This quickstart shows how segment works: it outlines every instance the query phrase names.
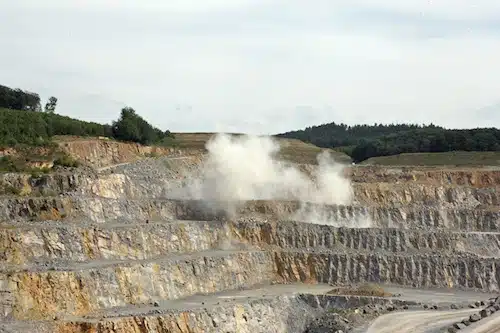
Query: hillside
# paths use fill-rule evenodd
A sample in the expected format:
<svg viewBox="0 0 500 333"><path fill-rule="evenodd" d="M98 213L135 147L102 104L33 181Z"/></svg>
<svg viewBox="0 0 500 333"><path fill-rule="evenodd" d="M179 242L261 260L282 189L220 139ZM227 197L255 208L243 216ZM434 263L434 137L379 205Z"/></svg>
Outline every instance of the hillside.
<svg viewBox="0 0 500 333"><path fill-rule="evenodd" d="M74 138L88 138L95 143L98 138L108 138L117 144L106 143L108 148L97 154L102 161L118 159L114 157L122 150L128 151L130 149L117 149L119 141L128 142L128 146L141 145L152 145L167 146L172 136L169 131L162 131L150 125L130 108L122 109L119 119L111 124L102 124L83 121L60 115L52 112L28 111L0 108L0 171L43 173L49 172L54 166L73 167L78 165L78 160L99 159L88 153L76 154L70 149L77 144L67 144L66 141L74 141ZM132 151L142 151L141 156L152 149L140 149L136 147ZM109 148L113 146L114 150Z"/></svg>
<svg viewBox="0 0 500 333"><path fill-rule="evenodd" d="M83 121L54 113L16 110L0 108L0 171L43 173L50 172L53 167L58 165L68 167L78 166L78 161L97 167L105 167L110 165L131 162L148 156L171 155L175 153L198 152L204 151L206 143L215 133L172 133L154 128L129 108L123 109L119 120L110 125ZM290 139L280 139L281 149L280 154L283 159L299 163L316 163L316 156L322 149L298 140ZM348 163L352 160L343 153L329 150L336 160L343 163ZM138 129L132 128L135 123Z"/></svg>
<svg viewBox="0 0 500 333"><path fill-rule="evenodd" d="M481 166L500 166L500 152L479 152L453 151L455 152L431 153L407 153L390 156L373 157L366 160L361 163L363 165L374 165L397 166Z"/></svg>
<svg viewBox="0 0 500 333"><path fill-rule="evenodd" d="M280 143L280 157L286 160L298 163L310 163L315 164L317 156L322 150L328 151L335 160L341 163L351 163L351 158L343 152L339 152L329 149L323 149L314 145L296 139L278 138L278 142ZM174 146L183 149L204 149L206 142L216 133L173 133L175 139L171 140ZM242 134L231 134L237 136Z"/></svg>
<svg viewBox="0 0 500 333"><path fill-rule="evenodd" d="M403 153L435 153L457 151L500 151L500 130L495 128L480 128L461 130L443 128L432 125L424 126L408 124L386 125L377 124L373 125L362 125L350 126L343 124L330 123L318 126L308 127L303 130L293 131L275 135L279 137L299 139L316 145L320 147L330 148L345 152L352 157L355 162L360 162L372 157L397 155Z"/></svg>
<svg viewBox="0 0 500 333"><path fill-rule="evenodd" d="M0 146L13 146L20 144L42 146L50 143L52 136L57 135L98 136L112 136L112 130L110 125L83 121L52 113L16 110L0 108Z"/></svg>

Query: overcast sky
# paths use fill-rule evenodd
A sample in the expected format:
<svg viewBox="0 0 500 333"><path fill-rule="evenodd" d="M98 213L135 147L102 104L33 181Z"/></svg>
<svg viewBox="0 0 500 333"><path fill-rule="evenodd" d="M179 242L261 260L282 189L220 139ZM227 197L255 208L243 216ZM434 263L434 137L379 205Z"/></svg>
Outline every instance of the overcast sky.
<svg viewBox="0 0 500 333"><path fill-rule="evenodd" d="M176 131L229 131L257 133L275 133L333 121L349 123L398 122L434 123L450 127L500 126L500 1L494 0L233 0L0 0L0 84L39 92L44 100L52 94L60 99L57 112L86 120L108 122L118 117L121 107L128 105L157 127Z"/></svg>

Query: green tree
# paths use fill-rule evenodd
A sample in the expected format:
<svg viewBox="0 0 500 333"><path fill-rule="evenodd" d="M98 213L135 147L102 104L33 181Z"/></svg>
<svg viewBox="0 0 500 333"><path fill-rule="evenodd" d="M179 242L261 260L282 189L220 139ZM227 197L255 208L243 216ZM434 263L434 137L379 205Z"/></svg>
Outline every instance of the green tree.
<svg viewBox="0 0 500 333"><path fill-rule="evenodd" d="M45 106L45 112L50 113L54 113L56 108L58 99L56 97L52 96L52 98L51 96Z"/></svg>
<svg viewBox="0 0 500 333"><path fill-rule="evenodd" d="M32 92L26 91L19 89L14 89L4 86L0 85L0 107L19 110L30 111L41 111L40 98L38 94Z"/></svg>
<svg viewBox="0 0 500 333"><path fill-rule="evenodd" d="M160 142L168 134L154 127L136 113L134 109L130 107L126 107L121 110L120 118L112 124L113 137L119 140L136 142L147 145L148 144L152 144Z"/></svg>

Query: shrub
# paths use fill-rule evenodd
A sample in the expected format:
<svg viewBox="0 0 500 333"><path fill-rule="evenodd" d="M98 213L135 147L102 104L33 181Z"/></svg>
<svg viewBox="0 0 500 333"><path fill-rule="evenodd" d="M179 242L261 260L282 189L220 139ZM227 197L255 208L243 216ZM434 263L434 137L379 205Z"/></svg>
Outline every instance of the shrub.
<svg viewBox="0 0 500 333"><path fill-rule="evenodd" d="M70 167L75 168L79 166L79 162L75 159L68 155L64 155L54 160L54 166Z"/></svg>
<svg viewBox="0 0 500 333"><path fill-rule="evenodd" d="M339 287L335 288L328 292L330 294L355 295L360 296L365 296L388 297L393 295L387 292L380 286L376 284L370 283L365 283L361 285L356 287Z"/></svg>
<svg viewBox="0 0 500 333"><path fill-rule="evenodd" d="M8 156L2 156L4 157L0 157L0 171L7 172L17 172L21 171L14 161L12 157Z"/></svg>

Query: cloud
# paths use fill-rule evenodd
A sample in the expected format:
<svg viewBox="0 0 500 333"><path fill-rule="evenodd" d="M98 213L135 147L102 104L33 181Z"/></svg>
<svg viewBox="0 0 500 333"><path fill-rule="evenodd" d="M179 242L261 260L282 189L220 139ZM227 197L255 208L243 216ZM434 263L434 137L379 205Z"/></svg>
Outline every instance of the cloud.
<svg viewBox="0 0 500 333"><path fill-rule="evenodd" d="M59 99L59 112L84 119L104 121L116 118L121 104L131 105L156 125L176 131L210 131L216 128L229 131L270 133L299 128L321 122L432 122L453 127L461 127L484 123L500 126L500 115L482 113L487 119L474 119L474 110L499 103L498 80L499 74L500 5L493 1L423 1L411 0L400 2L389 0L319 0L306 4L301 1L263 0L211 1L74 1L50 0L41 4L32 0L9 1L0 0L2 27L0 37L4 46L0 58L0 83L37 91L45 98L55 94ZM180 113L177 105L189 106Z"/></svg>
<svg viewBox="0 0 500 333"><path fill-rule="evenodd" d="M353 6L372 9L380 11L386 11L403 13L412 15L429 16L443 18L463 20L476 19L497 19L500 11L500 5L497 1L491 0L479 0L474 2L466 0L411 0L403 1L371 0L354 0L349 2L349 6ZM340 1L346 4L347 1Z"/></svg>

